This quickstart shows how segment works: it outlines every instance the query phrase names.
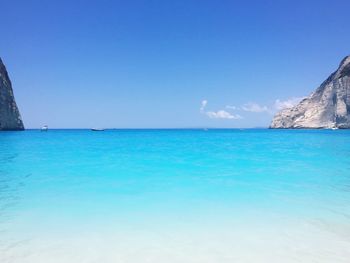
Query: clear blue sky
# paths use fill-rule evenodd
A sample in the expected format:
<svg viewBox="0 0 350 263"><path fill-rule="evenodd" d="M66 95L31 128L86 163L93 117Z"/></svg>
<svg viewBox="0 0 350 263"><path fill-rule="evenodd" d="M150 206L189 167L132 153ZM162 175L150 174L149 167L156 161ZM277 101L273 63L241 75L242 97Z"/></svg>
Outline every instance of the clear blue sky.
<svg viewBox="0 0 350 263"><path fill-rule="evenodd" d="M336 68L342 58L350 53L349 1L282 1L253 1L207 1L203 0L155 1L32 1L0 0L1 21L0 54L6 65L12 80L17 102L27 128L36 127L47 124L51 127L118 127L140 128L163 127L244 127L267 126L271 120L277 98L281 102L308 95ZM208 102L200 111L203 100Z"/></svg>

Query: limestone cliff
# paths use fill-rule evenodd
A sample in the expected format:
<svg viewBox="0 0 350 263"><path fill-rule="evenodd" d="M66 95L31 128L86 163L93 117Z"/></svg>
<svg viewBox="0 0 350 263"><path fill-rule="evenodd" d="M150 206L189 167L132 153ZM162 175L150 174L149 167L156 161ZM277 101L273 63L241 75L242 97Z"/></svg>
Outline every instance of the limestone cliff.
<svg viewBox="0 0 350 263"><path fill-rule="evenodd" d="M18 109L15 100L12 88L12 85L5 67L0 57L0 130L23 130L24 126Z"/></svg>
<svg viewBox="0 0 350 263"><path fill-rule="evenodd" d="M271 124L270 128L341 128L345 129L350 128L350 56L347 56L342 60L338 69L332 74L308 97L303 100L297 105L291 108L285 109L276 114Z"/></svg>

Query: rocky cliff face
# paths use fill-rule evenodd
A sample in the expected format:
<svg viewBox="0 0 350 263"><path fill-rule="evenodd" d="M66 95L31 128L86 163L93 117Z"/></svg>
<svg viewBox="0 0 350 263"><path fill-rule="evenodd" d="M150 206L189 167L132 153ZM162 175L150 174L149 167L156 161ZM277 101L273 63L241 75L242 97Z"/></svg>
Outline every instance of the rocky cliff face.
<svg viewBox="0 0 350 263"><path fill-rule="evenodd" d="M0 57L0 130L23 130L24 126L18 109L14 98L11 81L10 80L5 66Z"/></svg>
<svg viewBox="0 0 350 263"><path fill-rule="evenodd" d="M294 107L287 109L285 109L276 114L271 124L270 128L344 128L342 129L350 128L350 56L346 56L341 62L339 68L324 81L317 90Z"/></svg>

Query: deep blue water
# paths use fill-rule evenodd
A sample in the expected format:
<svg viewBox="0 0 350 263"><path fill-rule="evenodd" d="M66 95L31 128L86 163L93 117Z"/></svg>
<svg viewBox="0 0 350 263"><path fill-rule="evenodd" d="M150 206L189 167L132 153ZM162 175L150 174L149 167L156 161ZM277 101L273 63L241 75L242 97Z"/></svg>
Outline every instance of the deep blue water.
<svg viewBox="0 0 350 263"><path fill-rule="evenodd" d="M51 130L44 132L33 130L22 132L0 132L0 263L113 262L182 262L349 262L350 254L350 130L295 130L239 129L233 130L110 130L102 132L93 132L89 130Z"/></svg>

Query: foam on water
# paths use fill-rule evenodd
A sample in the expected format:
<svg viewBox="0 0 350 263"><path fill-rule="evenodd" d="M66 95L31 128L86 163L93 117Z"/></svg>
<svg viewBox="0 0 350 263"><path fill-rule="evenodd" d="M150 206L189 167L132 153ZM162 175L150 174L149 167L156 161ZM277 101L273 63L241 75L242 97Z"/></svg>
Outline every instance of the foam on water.
<svg viewBox="0 0 350 263"><path fill-rule="evenodd" d="M93 132L86 130L51 130L45 134L38 131L6 132L0 134L0 263L111 262L285 262L347 262L350 257L350 131L259 130L113 130L102 132Z"/></svg>

